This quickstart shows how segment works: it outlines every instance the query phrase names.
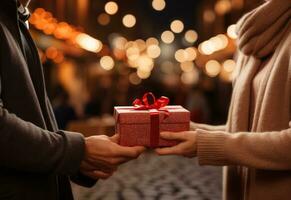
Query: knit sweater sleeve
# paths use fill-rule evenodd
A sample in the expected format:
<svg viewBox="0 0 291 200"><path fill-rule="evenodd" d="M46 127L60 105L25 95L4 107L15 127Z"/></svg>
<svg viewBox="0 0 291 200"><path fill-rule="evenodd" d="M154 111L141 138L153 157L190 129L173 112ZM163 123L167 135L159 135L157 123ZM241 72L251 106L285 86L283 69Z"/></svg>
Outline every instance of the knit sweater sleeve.
<svg viewBox="0 0 291 200"><path fill-rule="evenodd" d="M291 128L281 131L253 133L247 132L241 132L232 134L223 132L211 132L203 130L198 130L197 144L197 154L200 165L239 165L261 169L276 170L291 170Z"/></svg>
<svg viewBox="0 0 291 200"><path fill-rule="evenodd" d="M204 124L200 123L190 122L190 130L196 131L194 130L199 129L201 129L211 131L224 131L226 130L226 126L224 125L214 125Z"/></svg>

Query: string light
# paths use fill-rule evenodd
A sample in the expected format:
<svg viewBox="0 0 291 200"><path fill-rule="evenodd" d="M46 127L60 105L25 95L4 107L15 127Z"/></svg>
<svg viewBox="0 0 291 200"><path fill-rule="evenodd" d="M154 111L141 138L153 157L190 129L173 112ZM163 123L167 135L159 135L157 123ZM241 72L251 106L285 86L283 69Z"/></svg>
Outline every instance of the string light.
<svg viewBox="0 0 291 200"><path fill-rule="evenodd" d="M215 10L217 14L221 15L225 14L231 10L231 2L228 0L219 0L215 5Z"/></svg>
<svg viewBox="0 0 291 200"><path fill-rule="evenodd" d="M192 30L188 30L185 34L185 35L184 37L187 42L192 44L195 43L198 38L198 35L196 31Z"/></svg>
<svg viewBox="0 0 291 200"><path fill-rule="evenodd" d="M168 31L164 31L161 35L161 38L164 43L169 44L173 42L175 38L174 34L170 31L166 30Z"/></svg>
<svg viewBox="0 0 291 200"><path fill-rule="evenodd" d="M158 11L160 11L164 10L165 6L166 8L166 4L165 0L153 0L152 3L153 10L154 9Z"/></svg>
<svg viewBox="0 0 291 200"><path fill-rule="evenodd" d="M76 41L80 46L86 50L96 53L97 53L102 49L102 45L101 41L98 40L84 33L79 34L76 38Z"/></svg>
<svg viewBox="0 0 291 200"><path fill-rule="evenodd" d="M112 15L116 14L118 10L118 6L116 2L110 1L106 3L104 8L106 13L110 15Z"/></svg>
<svg viewBox="0 0 291 200"><path fill-rule="evenodd" d="M104 26L109 24L110 22L110 16L109 15L105 13L101 13L98 17L97 20L99 24Z"/></svg>
<svg viewBox="0 0 291 200"><path fill-rule="evenodd" d="M187 52L184 51L186 50L180 49L176 51L175 54L175 58L178 62L182 63L180 62L183 62L187 61Z"/></svg>
<svg viewBox="0 0 291 200"><path fill-rule="evenodd" d="M150 77L149 76L151 75L151 72L149 71L143 71L139 68L138 67L137 73L138 77L142 79L146 79Z"/></svg>
<svg viewBox="0 0 291 200"><path fill-rule="evenodd" d="M111 70L114 66L114 60L109 56L105 56L101 57L100 61L100 65L103 69L107 70Z"/></svg>
<svg viewBox="0 0 291 200"><path fill-rule="evenodd" d="M186 60L188 61L192 61L196 59L197 55L195 48L191 47L189 47L185 49L186 55L187 53L187 57Z"/></svg>
<svg viewBox="0 0 291 200"><path fill-rule="evenodd" d="M171 24L170 26L171 30L175 33L181 33L183 31L184 27L184 25L182 21L180 20L174 20Z"/></svg>
<svg viewBox="0 0 291 200"><path fill-rule="evenodd" d="M159 41L155 38L153 37L151 37L146 40L146 44L147 46L154 45L159 45Z"/></svg>
<svg viewBox="0 0 291 200"><path fill-rule="evenodd" d="M128 28L130 28L134 27L136 23L136 19L134 15L130 14L128 14L124 16L122 20L124 26Z"/></svg>
<svg viewBox="0 0 291 200"><path fill-rule="evenodd" d="M216 16L215 15L214 11L210 10L211 9L206 9L203 13L203 19L206 23L210 23L214 22Z"/></svg>
<svg viewBox="0 0 291 200"><path fill-rule="evenodd" d="M206 72L208 76L213 77L217 76L220 72L221 70L221 66L219 62L215 60L210 60L206 63L205 68Z"/></svg>
<svg viewBox="0 0 291 200"><path fill-rule="evenodd" d="M154 44L147 47L147 52L148 56L152 58L156 58L160 56L161 52L161 50L159 46Z"/></svg>

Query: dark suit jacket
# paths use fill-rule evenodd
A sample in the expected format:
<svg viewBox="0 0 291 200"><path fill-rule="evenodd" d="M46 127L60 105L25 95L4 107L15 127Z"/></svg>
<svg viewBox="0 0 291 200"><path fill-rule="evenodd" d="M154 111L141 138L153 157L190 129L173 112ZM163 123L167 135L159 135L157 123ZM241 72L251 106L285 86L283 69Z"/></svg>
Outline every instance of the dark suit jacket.
<svg viewBox="0 0 291 200"><path fill-rule="evenodd" d="M94 183L84 179L86 177L76 176L81 161L84 153L84 139L82 135L77 133L72 133L58 130L51 106L46 93L44 80L41 62L38 57L37 50L24 23L20 18L17 8L16 0L1 0L0 5L0 199L27 200L39 200L72 199L72 195L68 177L73 175L80 183L83 179L88 186Z"/></svg>

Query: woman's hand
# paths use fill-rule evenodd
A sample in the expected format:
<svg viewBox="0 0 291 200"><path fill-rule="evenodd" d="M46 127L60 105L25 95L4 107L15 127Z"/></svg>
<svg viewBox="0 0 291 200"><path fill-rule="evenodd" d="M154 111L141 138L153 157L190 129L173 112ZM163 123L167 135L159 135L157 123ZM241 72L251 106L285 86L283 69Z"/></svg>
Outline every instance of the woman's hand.
<svg viewBox="0 0 291 200"><path fill-rule="evenodd" d="M169 140L176 140L180 142L176 145L171 147L158 148L154 151L160 155L181 155L186 157L191 158L196 156L197 146L197 132L195 131L185 131L183 132L161 132L160 136L164 139Z"/></svg>

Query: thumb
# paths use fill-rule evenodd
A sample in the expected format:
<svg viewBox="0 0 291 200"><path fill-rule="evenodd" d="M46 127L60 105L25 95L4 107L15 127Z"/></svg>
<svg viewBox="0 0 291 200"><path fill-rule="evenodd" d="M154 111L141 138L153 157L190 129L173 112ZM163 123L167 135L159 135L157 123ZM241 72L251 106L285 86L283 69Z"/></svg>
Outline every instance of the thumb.
<svg viewBox="0 0 291 200"><path fill-rule="evenodd" d="M171 140L185 140L185 132L162 132L161 131L160 136L162 139Z"/></svg>
<svg viewBox="0 0 291 200"><path fill-rule="evenodd" d="M118 144L120 139L120 135L118 134L113 135L111 138L110 136L110 141L111 141Z"/></svg>

